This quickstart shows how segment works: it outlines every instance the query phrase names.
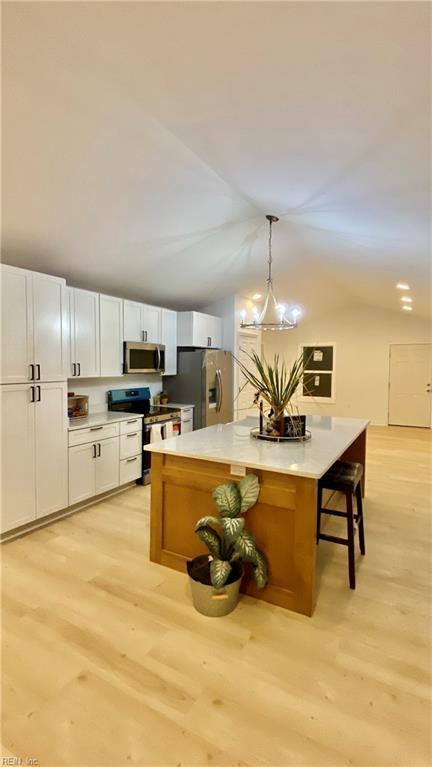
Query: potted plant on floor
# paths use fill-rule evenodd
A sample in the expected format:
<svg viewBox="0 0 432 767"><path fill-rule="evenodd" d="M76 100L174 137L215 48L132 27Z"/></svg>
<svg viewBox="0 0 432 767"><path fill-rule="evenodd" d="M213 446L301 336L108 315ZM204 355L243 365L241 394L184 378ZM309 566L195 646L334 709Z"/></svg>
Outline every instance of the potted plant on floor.
<svg viewBox="0 0 432 767"><path fill-rule="evenodd" d="M220 516L206 516L198 520L195 527L195 532L206 545L210 553L198 556L187 562L187 569L190 579L193 603L196 609L202 614L213 617L226 615L234 609L238 601L240 584L243 574L243 562L250 563L253 569L253 577L258 588L263 588L267 582L267 562L264 554L258 550L254 537L245 529L245 519L243 515L256 503L260 491L258 478L252 474L248 474L237 483L227 483L219 485L212 494Z"/></svg>
<svg viewBox="0 0 432 767"><path fill-rule="evenodd" d="M278 354L274 355L273 364L268 363L265 358L261 359L255 351L248 355L251 364L247 365L238 359L236 361L245 379L244 387L249 384L253 387L255 394L253 403L260 409L260 435L277 438L286 437L297 438L305 436L305 429L306 419L304 415L300 415L298 409L293 402L293 398L303 380L303 376L308 362L304 357L303 353L296 359L289 369L284 361L281 362ZM264 411L265 402L270 408L266 415Z"/></svg>

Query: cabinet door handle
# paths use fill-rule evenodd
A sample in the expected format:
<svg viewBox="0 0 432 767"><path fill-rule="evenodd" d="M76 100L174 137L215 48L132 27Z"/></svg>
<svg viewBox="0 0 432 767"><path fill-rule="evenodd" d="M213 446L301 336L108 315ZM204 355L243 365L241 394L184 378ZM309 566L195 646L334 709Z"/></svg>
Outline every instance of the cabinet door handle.
<svg viewBox="0 0 432 767"><path fill-rule="evenodd" d="M90 427L90 431L98 431L103 429L104 427L101 425L102 426Z"/></svg>
<svg viewBox="0 0 432 767"><path fill-rule="evenodd" d="M40 402L41 400L41 388L39 385L35 387L37 391L37 397L36 402Z"/></svg>
<svg viewBox="0 0 432 767"><path fill-rule="evenodd" d="M92 447L92 457L95 458L96 458L96 452L97 454L96 448L96 444L93 444Z"/></svg>
<svg viewBox="0 0 432 767"><path fill-rule="evenodd" d="M30 380L33 381L35 380L35 366L34 364L30 364L29 366L30 370Z"/></svg>
<svg viewBox="0 0 432 767"><path fill-rule="evenodd" d="M135 456L135 457L127 459L126 463L127 462L133 462L137 460L137 456Z"/></svg>
<svg viewBox="0 0 432 767"><path fill-rule="evenodd" d="M126 435L127 437L128 438L137 436L138 433L136 431L135 433L131 433Z"/></svg>
<svg viewBox="0 0 432 767"><path fill-rule="evenodd" d="M40 364L37 363L35 366L35 367L37 370L37 376L36 380L40 380L41 378L41 369Z"/></svg>
<svg viewBox="0 0 432 767"><path fill-rule="evenodd" d="M76 376L76 363L72 363L72 375L73 377Z"/></svg>
<svg viewBox="0 0 432 767"><path fill-rule="evenodd" d="M31 388L30 386L31 392L30 397L30 402L33 403L35 402L35 388L33 385Z"/></svg>
<svg viewBox="0 0 432 767"><path fill-rule="evenodd" d="M211 337L208 337L208 347L212 346L211 345Z"/></svg>
<svg viewBox="0 0 432 767"><path fill-rule="evenodd" d="M143 341L146 342L147 342L147 330L143 330Z"/></svg>
<svg viewBox="0 0 432 767"><path fill-rule="evenodd" d="M77 367L78 371L77 375L80 376L81 376L81 371L80 367L81 369L80 363L77 363Z"/></svg>
<svg viewBox="0 0 432 767"><path fill-rule="evenodd" d="M138 419L132 419L134 420L129 420L128 419L127 424L137 423Z"/></svg>
<svg viewBox="0 0 432 767"><path fill-rule="evenodd" d="M98 443L98 452L97 456L100 457L101 455L101 443Z"/></svg>

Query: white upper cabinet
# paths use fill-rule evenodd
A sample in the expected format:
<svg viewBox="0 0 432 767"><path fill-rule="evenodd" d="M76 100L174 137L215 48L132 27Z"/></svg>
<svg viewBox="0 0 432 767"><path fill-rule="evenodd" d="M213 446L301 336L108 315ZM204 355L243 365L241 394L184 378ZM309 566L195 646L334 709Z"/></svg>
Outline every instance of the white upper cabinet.
<svg viewBox="0 0 432 767"><path fill-rule="evenodd" d="M3 265L1 269L2 341L1 345L2 359L1 383L17 383L35 380L49 381L64 380L67 375L68 347L67 308L67 297L66 284L64 279Z"/></svg>
<svg viewBox="0 0 432 767"><path fill-rule="evenodd" d="M133 342L143 341L143 305L137 302L127 300L123 300L123 315L124 341Z"/></svg>
<svg viewBox="0 0 432 767"><path fill-rule="evenodd" d="M178 328L177 335L177 342L178 346L183 347L211 348L221 348L222 344L222 322L221 318L197 312L192 311L190 312L179 312L177 315Z"/></svg>
<svg viewBox="0 0 432 767"><path fill-rule="evenodd" d="M113 376L121 376L123 372L123 300L112 296L100 295L99 299L100 319L100 375L108 377Z"/></svg>
<svg viewBox="0 0 432 767"><path fill-rule="evenodd" d="M176 375L177 371L177 312L167 309L162 309L162 343L165 347L165 375Z"/></svg>
<svg viewBox="0 0 432 767"><path fill-rule="evenodd" d="M34 273L33 278L33 322L34 344L34 357L36 368L35 380L50 381L58 381L66 379L68 371L68 322L67 299L67 288L64 280L54 277Z"/></svg>
<svg viewBox="0 0 432 767"><path fill-rule="evenodd" d="M99 313L99 293L74 288L70 288L70 336L71 352L70 356L71 366L70 377L100 377L100 336Z"/></svg>
<svg viewBox="0 0 432 767"><path fill-rule="evenodd" d="M136 341L152 343L161 343L162 332L161 325L162 311L160 307L156 307L132 301L124 300L124 341Z"/></svg>
<svg viewBox="0 0 432 767"><path fill-rule="evenodd" d="M162 308L147 305L143 305L143 320L144 342L160 344L162 341L162 332L161 328L162 312Z"/></svg>

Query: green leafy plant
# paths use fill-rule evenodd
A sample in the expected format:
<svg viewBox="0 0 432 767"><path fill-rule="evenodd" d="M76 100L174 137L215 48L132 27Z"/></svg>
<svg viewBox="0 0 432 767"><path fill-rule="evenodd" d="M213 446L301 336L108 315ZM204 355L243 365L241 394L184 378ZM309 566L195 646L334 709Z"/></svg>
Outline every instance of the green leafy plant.
<svg viewBox="0 0 432 767"><path fill-rule="evenodd" d="M297 408L293 405L292 399L303 379L308 360L304 359L303 353L296 359L289 369L285 361L280 360L279 354L274 355L273 364L269 363L265 358L261 359L254 350L251 354L246 353L251 363L250 367L237 358L236 361L245 379L245 385L250 384L255 392L254 403L258 405L261 400L270 406L269 420L277 431L281 420L285 416L292 417L298 414Z"/></svg>
<svg viewBox="0 0 432 767"><path fill-rule="evenodd" d="M220 516L205 516L196 523L195 532L206 545L210 554L210 578L212 585L216 588L221 588L229 578L233 563L237 561L249 562L252 566L254 580L259 589L266 585L268 576L267 562L264 554L258 549L254 537L245 528L245 520L243 515L256 503L260 490L257 475L248 474L237 483L228 483L222 484L215 488L212 494ZM215 531L214 527L218 527L220 532Z"/></svg>

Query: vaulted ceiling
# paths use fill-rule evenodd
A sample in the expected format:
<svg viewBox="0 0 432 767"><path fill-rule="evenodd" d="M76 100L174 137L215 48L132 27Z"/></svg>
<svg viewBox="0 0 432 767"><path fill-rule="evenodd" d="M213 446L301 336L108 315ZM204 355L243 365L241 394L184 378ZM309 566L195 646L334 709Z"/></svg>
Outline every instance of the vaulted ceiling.
<svg viewBox="0 0 432 767"><path fill-rule="evenodd" d="M415 313L427 313L430 303L429 197L430 79L429 3L420 2L116 2L3 2L3 261L66 276L72 284L180 307L195 306L237 291L247 294L263 288L266 272L267 212L281 217L274 231L274 271L278 298L304 305L306 312L355 302L398 308L395 283L402 279L411 283Z"/></svg>

